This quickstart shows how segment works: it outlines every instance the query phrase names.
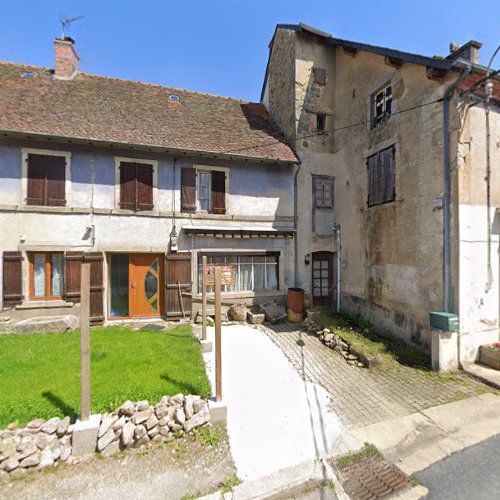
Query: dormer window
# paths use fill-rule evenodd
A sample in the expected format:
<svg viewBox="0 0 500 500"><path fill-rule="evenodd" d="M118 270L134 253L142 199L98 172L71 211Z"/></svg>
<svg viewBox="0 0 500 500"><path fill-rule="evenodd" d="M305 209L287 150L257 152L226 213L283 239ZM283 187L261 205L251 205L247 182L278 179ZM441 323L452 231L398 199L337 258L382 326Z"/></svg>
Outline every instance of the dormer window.
<svg viewBox="0 0 500 500"><path fill-rule="evenodd" d="M373 123L373 128L376 128L379 124L383 122L391 115L392 105L392 91L391 84L388 84L373 95L372 103Z"/></svg>

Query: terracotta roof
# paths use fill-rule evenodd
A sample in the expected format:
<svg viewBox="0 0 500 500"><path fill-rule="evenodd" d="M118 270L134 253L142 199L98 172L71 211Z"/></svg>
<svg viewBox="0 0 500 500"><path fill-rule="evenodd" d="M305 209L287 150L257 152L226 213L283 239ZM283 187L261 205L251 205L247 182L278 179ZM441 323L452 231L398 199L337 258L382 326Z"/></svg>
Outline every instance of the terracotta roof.
<svg viewBox="0 0 500 500"><path fill-rule="evenodd" d="M296 157L263 105L239 100L156 85L91 75L83 73L68 81L55 79L50 69L0 62L0 131L4 132L33 134L108 143L120 143L163 148L173 151L196 152L247 158L268 161L297 161ZM179 96L178 102L169 101L171 95Z"/></svg>

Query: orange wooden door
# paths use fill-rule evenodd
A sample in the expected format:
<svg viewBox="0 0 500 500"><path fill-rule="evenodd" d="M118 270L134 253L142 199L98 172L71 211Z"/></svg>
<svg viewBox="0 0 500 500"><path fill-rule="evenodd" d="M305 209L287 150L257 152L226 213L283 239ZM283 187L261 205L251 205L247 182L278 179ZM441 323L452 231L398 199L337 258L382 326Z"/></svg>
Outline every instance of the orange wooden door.
<svg viewBox="0 0 500 500"><path fill-rule="evenodd" d="M160 255L152 254L131 254L129 264L129 310L130 317L151 317L160 316L162 312L162 294L163 282L162 278L163 272L163 260Z"/></svg>

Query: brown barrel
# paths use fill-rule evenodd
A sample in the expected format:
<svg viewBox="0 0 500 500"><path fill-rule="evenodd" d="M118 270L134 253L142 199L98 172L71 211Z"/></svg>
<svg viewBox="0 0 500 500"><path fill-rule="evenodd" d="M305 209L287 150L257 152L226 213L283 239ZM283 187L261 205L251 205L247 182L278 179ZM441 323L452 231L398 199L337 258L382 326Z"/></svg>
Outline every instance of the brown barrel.
<svg viewBox="0 0 500 500"><path fill-rule="evenodd" d="M288 305L288 309L297 314L303 314L305 309L304 304L304 289L298 288L288 288L288 296L287 301Z"/></svg>

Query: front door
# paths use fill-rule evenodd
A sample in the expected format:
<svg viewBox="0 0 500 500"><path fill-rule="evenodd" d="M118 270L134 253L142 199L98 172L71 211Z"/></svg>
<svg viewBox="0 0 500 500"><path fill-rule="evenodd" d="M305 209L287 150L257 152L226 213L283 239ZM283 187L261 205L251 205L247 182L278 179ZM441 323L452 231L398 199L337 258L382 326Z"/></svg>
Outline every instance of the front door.
<svg viewBox="0 0 500 500"><path fill-rule="evenodd" d="M312 255L312 287L313 305L332 307L334 303L334 270L333 266L334 260L334 253L330 252L314 252Z"/></svg>
<svg viewBox="0 0 500 500"><path fill-rule="evenodd" d="M114 318L140 318L157 317L161 315L163 307L162 295L163 281L162 277L163 269L163 256L155 254L110 254L109 259L109 282L110 298L109 317Z"/></svg>
<svg viewBox="0 0 500 500"><path fill-rule="evenodd" d="M192 295L191 253L186 252L184 253L168 254L166 257L166 314L167 318L179 318L191 315Z"/></svg>

